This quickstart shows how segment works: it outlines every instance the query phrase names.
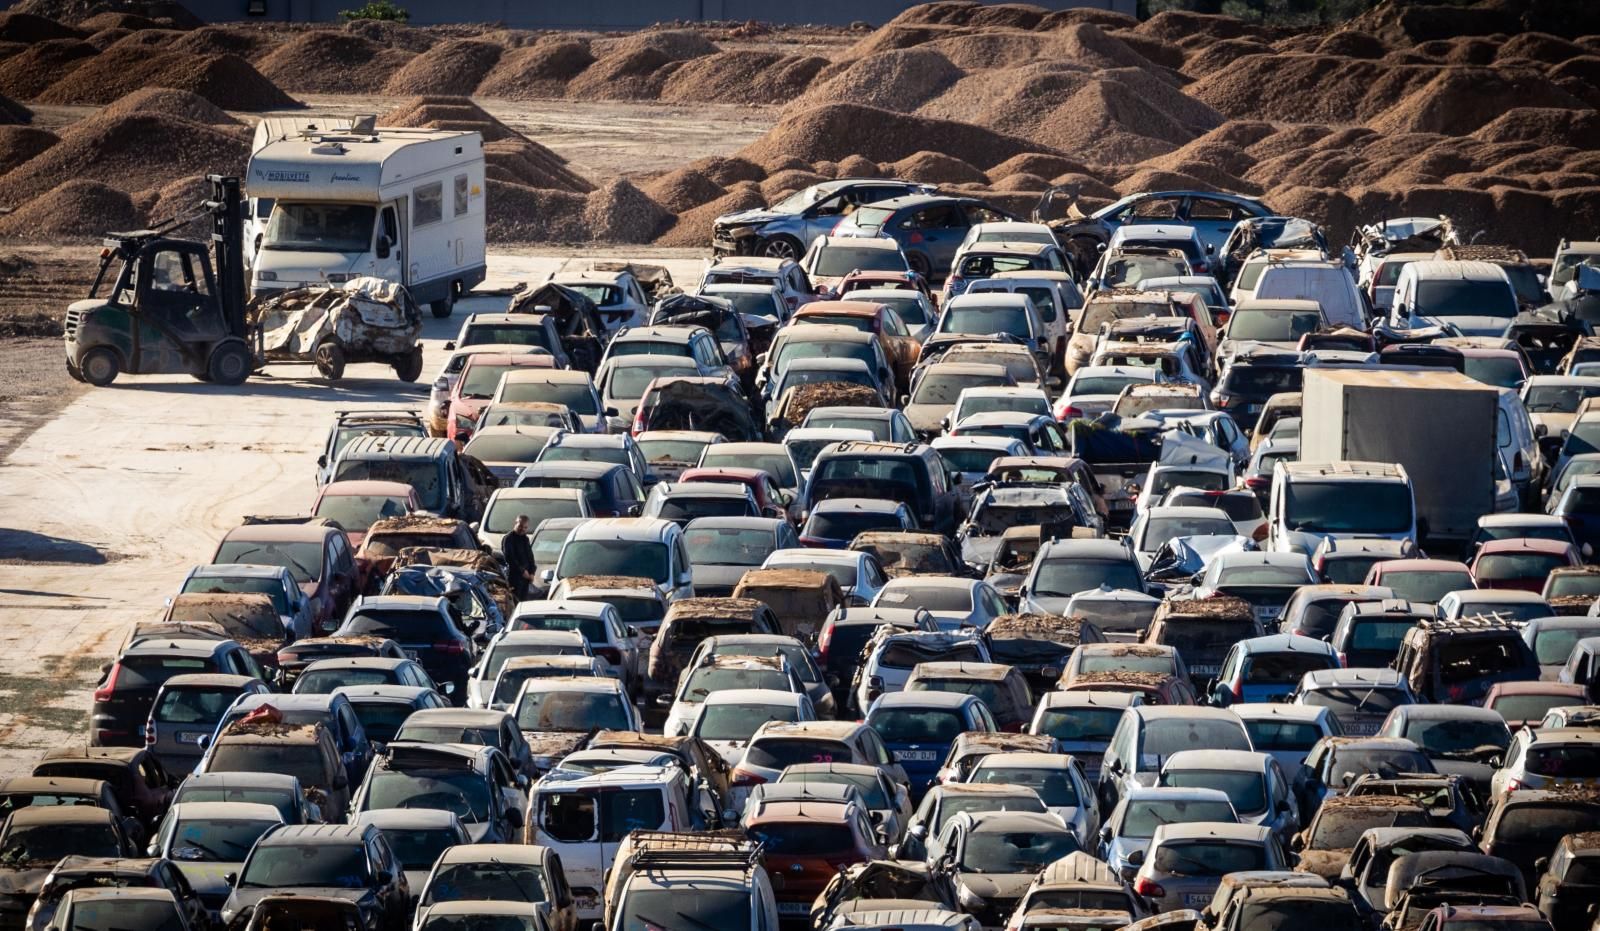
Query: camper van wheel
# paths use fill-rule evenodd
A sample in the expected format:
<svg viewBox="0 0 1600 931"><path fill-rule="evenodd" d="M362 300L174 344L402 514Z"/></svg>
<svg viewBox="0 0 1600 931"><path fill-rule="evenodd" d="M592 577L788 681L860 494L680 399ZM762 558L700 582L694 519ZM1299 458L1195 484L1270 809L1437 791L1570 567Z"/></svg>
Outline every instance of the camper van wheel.
<svg viewBox="0 0 1600 931"><path fill-rule="evenodd" d="M207 373L212 381L225 386L236 386L244 383L254 369L254 359L247 345L241 341L233 340L221 343L214 348L207 363Z"/></svg>
<svg viewBox="0 0 1600 931"><path fill-rule="evenodd" d="M455 297L453 292L448 298L431 302L429 306L433 317L442 319L452 316Z"/></svg>
<svg viewBox="0 0 1600 931"><path fill-rule="evenodd" d="M333 381L342 378L346 365L346 359L341 347L331 339L325 339L317 345L314 355L315 364L318 370L326 379Z"/></svg>
<svg viewBox="0 0 1600 931"><path fill-rule="evenodd" d="M423 351L421 345L417 343L407 355L397 358L392 364L398 378L406 383L414 382L419 378L423 368Z"/></svg>
<svg viewBox="0 0 1600 931"><path fill-rule="evenodd" d="M98 347L85 353L81 361L81 372L85 381L94 386L101 387L110 385L116 378L120 371L120 362L115 352L107 347Z"/></svg>

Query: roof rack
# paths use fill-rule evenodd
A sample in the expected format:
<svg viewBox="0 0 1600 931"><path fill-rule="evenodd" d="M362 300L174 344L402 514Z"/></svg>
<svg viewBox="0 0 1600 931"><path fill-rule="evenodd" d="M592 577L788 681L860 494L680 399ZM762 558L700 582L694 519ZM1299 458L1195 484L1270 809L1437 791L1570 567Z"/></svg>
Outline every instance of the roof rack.
<svg viewBox="0 0 1600 931"><path fill-rule="evenodd" d="M719 831L684 833L639 830L629 833L635 850L627 859L634 868L663 867L682 865L724 865L750 869L760 866L763 860L763 844L750 841L741 831Z"/></svg>
<svg viewBox="0 0 1600 931"><path fill-rule="evenodd" d="M1481 614L1450 619L1436 618L1423 618L1418 623L1418 628L1430 632L1468 632L1517 631L1523 625L1510 615L1497 612Z"/></svg>

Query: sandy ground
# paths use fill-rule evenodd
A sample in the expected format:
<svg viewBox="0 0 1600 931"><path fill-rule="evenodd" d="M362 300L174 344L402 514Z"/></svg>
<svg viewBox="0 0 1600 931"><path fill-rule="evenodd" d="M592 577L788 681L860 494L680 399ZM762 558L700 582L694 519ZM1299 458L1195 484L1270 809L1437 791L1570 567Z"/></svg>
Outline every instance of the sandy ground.
<svg viewBox="0 0 1600 931"><path fill-rule="evenodd" d="M502 309L504 297L465 300L451 320L426 319L424 378L414 385L399 383L383 365L354 365L337 387L326 384L307 366L275 366L238 388L205 385L185 377L123 377L109 389L80 389L68 404L24 440L0 464L0 777L26 772L43 749L83 738L92 691L130 622L156 615L189 566L207 561L219 537L248 513L304 513L314 498L314 461L334 409L356 405L418 406L445 355L442 348L467 313ZM576 253L490 255L488 288L541 280ZM618 257L661 262L687 287L697 280L703 260L693 251L637 248L626 250L583 250L584 257ZM0 370L12 369L12 359L37 357L38 371L61 366L58 340L0 342Z"/></svg>

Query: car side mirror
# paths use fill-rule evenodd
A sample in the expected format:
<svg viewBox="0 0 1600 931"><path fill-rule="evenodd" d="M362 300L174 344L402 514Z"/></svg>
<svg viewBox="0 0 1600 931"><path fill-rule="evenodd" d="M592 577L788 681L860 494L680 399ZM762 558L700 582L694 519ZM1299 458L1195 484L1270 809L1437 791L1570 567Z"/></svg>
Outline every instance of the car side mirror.
<svg viewBox="0 0 1600 931"><path fill-rule="evenodd" d="M1133 850L1127 857L1127 862L1133 866L1140 866L1145 860L1145 850Z"/></svg>
<svg viewBox="0 0 1600 931"><path fill-rule="evenodd" d="M469 524L469 528L475 533L481 531L481 526L479 522L475 521L470 523Z"/></svg>
<svg viewBox="0 0 1600 931"><path fill-rule="evenodd" d="M158 857L160 854L160 849L158 843L150 843L146 849L146 856L152 858Z"/></svg>
<svg viewBox="0 0 1600 931"><path fill-rule="evenodd" d="M1113 836L1112 830L1110 825L1102 825L1099 830L1098 835L1100 839L1105 842L1110 842Z"/></svg>
<svg viewBox="0 0 1600 931"><path fill-rule="evenodd" d="M555 569L547 569L541 571L540 576L541 581L547 585L553 584L555 580Z"/></svg>
<svg viewBox="0 0 1600 931"><path fill-rule="evenodd" d="M239 874L236 872L228 872L223 878L225 883L230 887L236 887L239 879Z"/></svg>
<svg viewBox="0 0 1600 931"><path fill-rule="evenodd" d="M924 823L917 823L910 826L907 831L908 836L917 837L925 837L927 829Z"/></svg>
<svg viewBox="0 0 1600 931"><path fill-rule="evenodd" d="M506 820L509 826L514 830L521 831L525 825L525 821L523 811L519 808L510 808L506 814Z"/></svg>
<svg viewBox="0 0 1600 931"><path fill-rule="evenodd" d="M318 456L317 460L317 464L319 468L325 468L327 465L327 458L325 454Z"/></svg>
<svg viewBox="0 0 1600 931"><path fill-rule="evenodd" d="M1586 542L1581 546L1580 553L1588 561L1593 555L1593 548L1591 544Z"/></svg>
<svg viewBox="0 0 1600 931"><path fill-rule="evenodd" d="M1298 833L1291 838L1290 849L1294 852L1298 853L1304 850L1305 846L1305 838L1303 833Z"/></svg>
<svg viewBox="0 0 1600 931"><path fill-rule="evenodd" d="M1504 765L1503 756L1496 754L1489 758L1488 762L1491 767L1500 768Z"/></svg>
<svg viewBox="0 0 1600 931"><path fill-rule="evenodd" d="M452 340L445 343L443 348L447 351L452 351L457 348L455 342Z"/></svg>
<svg viewBox="0 0 1600 931"><path fill-rule="evenodd" d="M390 871L386 870L381 870L376 873L375 877L379 885L386 885L393 881L394 877Z"/></svg>
<svg viewBox="0 0 1600 931"><path fill-rule="evenodd" d="M1548 429L1546 425L1542 423L1534 425L1534 436L1537 438L1543 438L1548 434Z"/></svg>
<svg viewBox="0 0 1600 931"><path fill-rule="evenodd" d="M903 408L909 404L909 394L902 394L899 398L899 405Z"/></svg>
<svg viewBox="0 0 1600 931"><path fill-rule="evenodd" d="M387 259L390 255L394 244L392 239L388 235L383 235L378 237L375 250L377 258L382 259Z"/></svg>
<svg viewBox="0 0 1600 931"><path fill-rule="evenodd" d="M1546 856L1537 858L1534 863L1534 872L1541 874L1547 872L1550 862L1550 858Z"/></svg>

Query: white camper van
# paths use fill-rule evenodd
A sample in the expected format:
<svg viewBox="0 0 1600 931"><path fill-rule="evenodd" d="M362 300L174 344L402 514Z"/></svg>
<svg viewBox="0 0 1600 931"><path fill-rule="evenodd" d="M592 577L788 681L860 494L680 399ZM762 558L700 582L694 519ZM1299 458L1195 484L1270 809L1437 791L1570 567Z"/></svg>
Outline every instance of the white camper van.
<svg viewBox="0 0 1600 931"><path fill-rule="evenodd" d="M289 116L285 117L265 117L256 124L251 150L252 156L270 143L284 139L295 137L307 132L330 131L349 131L354 121L351 117L328 116ZM244 241L247 263L252 267L266 230L275 199L271 197L259 197L246 190L248 208L246 217Z"/></svg>
<svg viewBox="0 0 1600 931"><path fill-rule="evenodd" d="M273 201L252 268L251 282L253 294L372 276L404 284L417 303L428 303L435 317L448 317L456 299L485 278L486 212L483 141L479 133L407 128L373 128L369 116L346 128L293 129L261 145L251 156L246 185L252 199Z"/></svg>

